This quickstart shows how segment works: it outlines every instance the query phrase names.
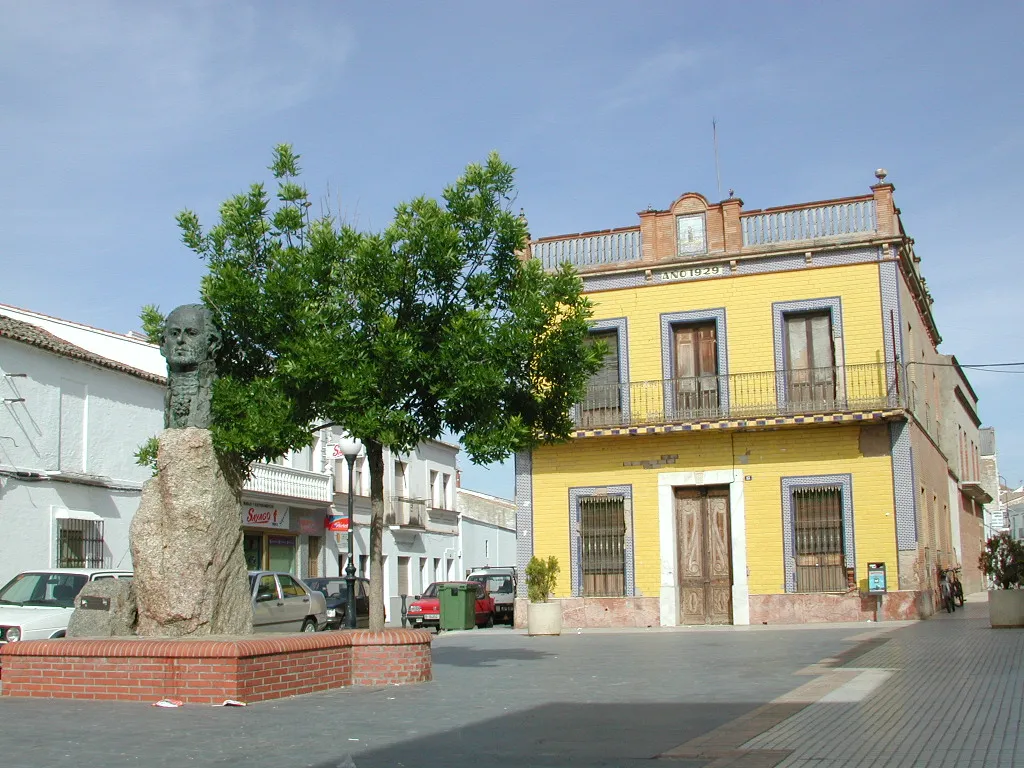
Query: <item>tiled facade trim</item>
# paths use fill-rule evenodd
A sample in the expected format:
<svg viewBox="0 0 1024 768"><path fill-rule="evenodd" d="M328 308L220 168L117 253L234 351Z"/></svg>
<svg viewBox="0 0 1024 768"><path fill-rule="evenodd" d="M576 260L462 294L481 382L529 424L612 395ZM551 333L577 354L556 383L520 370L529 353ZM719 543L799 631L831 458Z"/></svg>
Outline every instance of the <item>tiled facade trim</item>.
<svg viewBox="0 0 1024 768"><path fill-rule="evenodd" d="M680 424L664 424L635 427L620 427L577 430L571 434L575 439L608 436L660 434L722 430L733 430L766 427L773 428L781 426L787 427L805 424L834 424L860 422L884 421L905 417L905 411L897 409L878 411L865 411L853 413L812 414L796 416L736 419L703 421Z"/></svg>
<svg viewBox="0 0 1024 768"><path fill-rule="evenodd" d="M714 265L726 267L725 274L695 276L687 280L668 280L663 276L667 273L676 272L685 267L686 262L676 263L669 267L650 270L650 280L642 270L610 274L583 274L584 292L589 292L639 287L645 285L690 281L798 270L810 267L839 266L874 262L879 260L879 248L865 247L816 252L813 251L810 263L803 254L790 253L751 258L738 259L735 271L731 271L730 258L724 257ZM713 256L701 259L702 264L711 266Z"/></svg>
<svg viewBox="0 0 1024 768"><path fill-rule="evenodd" d="M714 321L716 326L716 338L719 391L719 400L724 413L728 413L729 405L728 366L728 355L726 317L726 308L709 309L664 313L660 315L663 379L667 381L674 378L675 369L675 346L673 342L673 326L680 324ZM674 412L674 392L667 385L664 389L664 413L669 414Z"/></svg>
<svg viewBox="0 0 1024 768"><path fill-rule="evenodd" d="M7 644L0 652L3 659L3 696L156 702L163 698L175 698L187 703L214 704L230 698L249 703L350 686L376 686L430 681L431 677L431 634L421 630L397 629L380 631L309 633L225 640L130 638L41 640Z"/></svg>
<svg viewBox="0 0 1024 768"><path fill-rule="evenodd" d="M882 322L885 348L884 353L886 362L894 362L894 351L900 361L905 360L903 346L903 333L898 331L897 336L898 349L894 346L893 335L894 325L897 330L902 329L902 321L899 303L897 264L893 261L887 261L879 264L879 280L882 309Z"/></svg>
<svg viewBox="0 0 1024 768"><path fill-rule="evenodd" d="M787 477L781 478L785 577L786 593L796 592L795 536L792 503L792 494L794 489L832 486L840 486L842 495L843 517L844 561L847 568L855 567L854 530L852 495L852 475L847 474Z"/></svg>
<svg viewBox="0 0 1024 768"><path fill-rule="evenodd" d="M527 597L525 574L527 565L533 555L533 535L532 452L524 451L515 454L515 480L514 495L516 510L516 562L518 573L522 575L517 580L517 596L523 598Z"/></svg>
<svg viewBox="0 0 1024 768"><path fill-rule="evenodd" d="M572 595L576 597L582 597L583 590L581 522L579 503L580 497L603 496L624 497L625 535L625 589L627 598L635 594L633 517L632 512L632 485L627 485L609 486L579 487L569 489L570 538Z"/></svg>
<svg viewBox="0 0 1024 768"><path fill-rule="evenodd" d="M918 534L915 506L915 485L909 424L905 421L894 421L889 424L893 478L894 502L895 508L897 549L902 551L917 550Z"/></svg>
<svg viewBox="0 0 1024 768"><path fill-rule="evenodd" d="M835 358L834 364L839 372L844 367L843 338L843 330L841 297L832 297L783 302L774 302L772 306L775 372L786 371L785 358L785 315L789 313L817 311L830 311ZM787 390L785 377L776 375L777 398L780 405L787 402ZM837 388L843 385L843 382L837 382Z"/></svg>

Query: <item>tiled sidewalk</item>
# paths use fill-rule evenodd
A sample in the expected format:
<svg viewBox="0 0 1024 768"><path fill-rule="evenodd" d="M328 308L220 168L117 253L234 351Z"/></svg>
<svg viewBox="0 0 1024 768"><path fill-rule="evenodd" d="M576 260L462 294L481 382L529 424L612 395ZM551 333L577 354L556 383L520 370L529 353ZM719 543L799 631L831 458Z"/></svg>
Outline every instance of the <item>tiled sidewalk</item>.
<svg viewBox="0 0 1024 768"><path fill-rule="evenodd" d="M834 684L825 696L739 746L754 761L758 753L786 757L765 763L785 768L944 766L1024 767L1024 740L1018 737L1024 693L1024 630L989 628L986 595L980 593L952 615L946 614L882 635L889 639L838 667L831 673Z"/></svg>

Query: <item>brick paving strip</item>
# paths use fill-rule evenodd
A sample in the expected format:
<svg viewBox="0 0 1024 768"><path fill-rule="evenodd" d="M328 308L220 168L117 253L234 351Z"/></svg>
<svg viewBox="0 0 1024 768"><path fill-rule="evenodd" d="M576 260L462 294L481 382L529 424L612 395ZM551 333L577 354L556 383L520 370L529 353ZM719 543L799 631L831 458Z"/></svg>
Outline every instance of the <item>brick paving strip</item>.
<svg viewBox="0 0 1024 768"><path fill-rule="evenodd" d="M837 657L825 659L796 673L816 678L737 719L658 756L665 759L708 759L707 768L825 768L862 765L877 768L904 766L1024 766L1024 740L1018 742L1024 696L1024 676L1018 660L1024 657L1024 629L992 629L988 624L986 596L973 595L964 610L888 631L882 628L851 638L862 642Z"/></svg>

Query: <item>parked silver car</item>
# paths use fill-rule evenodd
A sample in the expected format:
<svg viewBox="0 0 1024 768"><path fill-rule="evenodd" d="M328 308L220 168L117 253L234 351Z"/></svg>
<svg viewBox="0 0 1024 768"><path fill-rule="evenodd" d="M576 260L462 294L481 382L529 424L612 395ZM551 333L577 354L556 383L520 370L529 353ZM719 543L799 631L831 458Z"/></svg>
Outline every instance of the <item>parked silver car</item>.
<svg viewBox="0 0 1024 768"><path fill-rule="evenodd" d="M284 572L250 571L249 576L253 607L253 624L255 632L314 632L326 627L327 621L326 600L320 592L311 589L295 576Z"/></svg>

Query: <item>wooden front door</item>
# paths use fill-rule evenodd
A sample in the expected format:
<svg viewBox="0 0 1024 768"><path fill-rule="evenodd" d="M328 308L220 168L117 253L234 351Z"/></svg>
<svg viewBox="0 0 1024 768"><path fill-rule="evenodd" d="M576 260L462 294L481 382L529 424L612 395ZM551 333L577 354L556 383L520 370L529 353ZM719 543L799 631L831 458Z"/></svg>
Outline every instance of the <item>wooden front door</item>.
<svg viewBox="0 0 1024 768"><path fill-rule="evenodd" d="M679 488L675 489L678 557L679 618L680 624L730 624L732 620L731 589L732 585L728 487L699 487L695 488Z"/></svg>

